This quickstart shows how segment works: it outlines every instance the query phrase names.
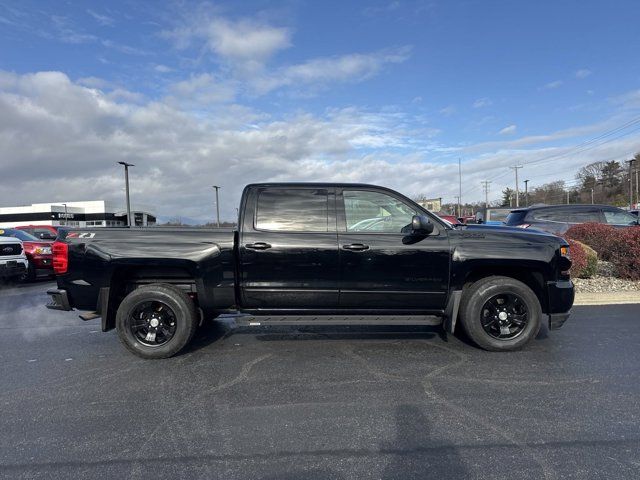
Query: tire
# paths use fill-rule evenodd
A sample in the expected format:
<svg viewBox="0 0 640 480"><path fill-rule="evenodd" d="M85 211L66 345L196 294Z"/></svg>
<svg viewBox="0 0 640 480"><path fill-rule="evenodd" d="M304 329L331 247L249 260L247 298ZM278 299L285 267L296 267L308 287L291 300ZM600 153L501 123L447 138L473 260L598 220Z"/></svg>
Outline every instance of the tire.
<svg viewBox="0 0 640 480"><path fill-rule="evenodd" d="M472 341L481 348L491 351L511 351L520 349L536 337L540 329L542 321L542 311L540 303L534 292L525 284L513 278L500 276L490 276L477 281L465 288L463 292L460 307L460 319L465 332Z"/></svg>
<svg viewBox="0 0 640 480"><path fill-rule="evenodd" d="M117 311L116 320L116 327L121 343L132 353L142 358L149 359L155 359L168 358L178 353L191 341L198 324L198 317L194 302L182 291L176 287L166 284L153 284L143 286L133 291L124 298Z"/></svg>
<svg viewBox="0 0 640 480"><path fill-rule="evenodd" d="M24 283L30 283L35 281L36 279L36 272L34 267L33 267L30 262L29 264L26 271L18 277L16 277L19 282Z"/></svg>

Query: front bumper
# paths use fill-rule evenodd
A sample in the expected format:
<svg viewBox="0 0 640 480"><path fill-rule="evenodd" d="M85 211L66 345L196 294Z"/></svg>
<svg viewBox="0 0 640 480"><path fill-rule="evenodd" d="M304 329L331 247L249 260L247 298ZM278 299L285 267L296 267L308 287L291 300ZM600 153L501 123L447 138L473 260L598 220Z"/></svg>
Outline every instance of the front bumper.
<svg viewBox="0 0 640 480"><path fill-rule="evenodd" d="M563 280L559 281L547 282L548 303L549 329L552 330L560 328L570 315L570 311L574 301L575 292L573 283L569 280Z"/></svg>
<svg viewBox="0 0 640 480"><path fill-rule="evenodd" d="M51 296L51 302L45 305L49 309L67 311L73 310L70 306L66 290L62 289L52 289L47 291L47 295Z"/></svg>
<svg viewBox="0 0 640 480"><path fill-rule="evenodd" d="M33 267L38 270L49 270L53 271L52 256L35 256L35 255L31 257L30 261Z"/></svg>
<svg viewBox="0 0 640 480"><path fill-rule="evenodd" d="M0 261L0 278L4 278L15 277L19 276L25 273L28 268L28 264L27 260L21 259L14 260L4 260Z"/></svg>

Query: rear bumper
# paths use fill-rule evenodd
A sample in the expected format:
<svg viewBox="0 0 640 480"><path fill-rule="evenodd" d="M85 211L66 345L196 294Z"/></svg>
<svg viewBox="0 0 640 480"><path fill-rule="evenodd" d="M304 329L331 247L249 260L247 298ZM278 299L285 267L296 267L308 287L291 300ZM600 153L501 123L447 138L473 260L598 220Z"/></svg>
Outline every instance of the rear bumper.
<svg viewBox="0 0 640 480"><path fill-rule="evenodd" d="M47 291L47 293L51 298L51 302L45 305L49 309L67 311L73 310L70 306L66 290L62 289L52 289Z"/></svg>
<svg viewBox="0 0 640 480"><path fill-rule="evenodd" d="M549 330L557 329L561 327L570 315L570 310L573 305L575 293L573 283L569 280L547 282L547 290L549 302L548 308L549 322Z"/></svg>

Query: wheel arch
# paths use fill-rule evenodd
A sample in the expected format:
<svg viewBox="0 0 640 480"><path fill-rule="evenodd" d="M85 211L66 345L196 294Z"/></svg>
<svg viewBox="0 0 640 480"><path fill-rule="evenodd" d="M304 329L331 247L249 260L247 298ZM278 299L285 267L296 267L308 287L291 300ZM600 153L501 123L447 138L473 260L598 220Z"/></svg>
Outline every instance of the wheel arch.
<svg viewBox="0 0 640 480"><path fill-rule="evenodd" d="M201 280L196 277L192 269L185 265L156 265L124 263L113 265L107 287L101 288L98 301L98 310L102 317L102 331L109 331L116 327L116 316L118 308L123 299L132 291L142 286L156 283L174 285L187 293L194 301L199 309L198 292L204 291Z"/></svg>
<svg viewBox="0 0 640 480"><path fill-rule="evenodd" d="M528 286L534 293L539 300L543 313L548 313L548 297L546 289L546 277L543 269L531 268L526 268L521 266L493 265L484 265L468 270L460 283L460 288L462 291L472 284L481 279L492 276L500 276L512 278L521 282Z"/></svg>

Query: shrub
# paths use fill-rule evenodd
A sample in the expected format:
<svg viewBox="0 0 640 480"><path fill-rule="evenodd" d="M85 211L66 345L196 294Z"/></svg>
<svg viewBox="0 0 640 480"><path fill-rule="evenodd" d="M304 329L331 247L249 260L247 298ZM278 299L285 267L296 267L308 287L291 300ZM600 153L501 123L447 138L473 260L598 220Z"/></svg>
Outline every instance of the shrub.
<svg viewBox="0 0 640 480"><path fill-rule="evenodd" d="M614 265L617 276L623 278L634 280L640 280L640 227L633 227L619 230L618 235L612 243L611 247L610 260Z"/></svg>
<svg viewBox="0 0 640 480"><path fill-rule="evenodd" d="M570 246L572 265L570 271L572 276L580 278L590 278L596 274L597 270L598 257L596 252L592 248L585 244L576 240L568 239Z"/></svg>
<svg viewBox="0 0 640 480"><path fill-rule="evenodd" d="M616 228L601 224L590 223L572 226L566 233L566 239L581 242L593 248L601 259L613 263L617 277L634 280L640 280L640 227ZM577 262L575 273L583 270L581 254L577 252L581 247L577 247L574 262ZM580 276L576 273L573 275Z"/></svg>
<svg viewBox="0 0 640 480"><path fill-rule="evenodd" d="M572 226L565 234L566 238L576 240L591 247L598 255L602 260L610 261L611 245L615 238L620 234L620 230L608 225L596 223L586 223Z"/></svg>

